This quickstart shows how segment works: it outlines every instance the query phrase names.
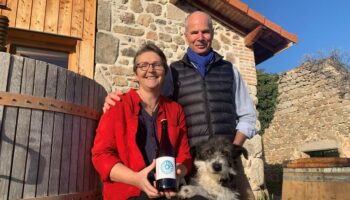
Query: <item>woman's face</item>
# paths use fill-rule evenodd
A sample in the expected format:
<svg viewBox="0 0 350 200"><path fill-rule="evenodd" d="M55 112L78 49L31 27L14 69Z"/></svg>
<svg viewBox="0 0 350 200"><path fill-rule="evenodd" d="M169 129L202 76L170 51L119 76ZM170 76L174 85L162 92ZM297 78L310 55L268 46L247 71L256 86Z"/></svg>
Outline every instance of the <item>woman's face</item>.
<svg viewBox="0 0 350 200"><path fill-rule="evenodd" d="M165 77L165 69L163 64L159 55L154 52L150 51L149 52L145 52L139 55L136 59L136 67L137 65L136 74L136 80L139 82L140 88L147 89L157 89L161 90L160 89Z"/></svg>

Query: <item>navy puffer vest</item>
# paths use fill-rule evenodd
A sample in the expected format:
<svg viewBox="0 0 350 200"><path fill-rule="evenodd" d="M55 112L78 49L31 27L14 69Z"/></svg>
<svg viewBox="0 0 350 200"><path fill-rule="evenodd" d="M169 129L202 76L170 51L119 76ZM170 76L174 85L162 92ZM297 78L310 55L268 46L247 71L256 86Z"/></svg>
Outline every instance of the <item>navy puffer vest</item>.
<svg viewBox="0 0 350 200"><path fill-rule="evenodd" d="M236 119L233 90L234 82L234 76L232 66L232 64L222 59L220 55L216 53L214 61L207 66L205 77L202 77L196 68L191 64L186 55L182 60L172 63L171 67L174 83L174 94L173 98L183 106L186 117L186 122L188 129L188 134L189 142L191 146L195 145L200 142L207 139L211 135L226 135L231 138L234 136L236 123Z"/></svg>

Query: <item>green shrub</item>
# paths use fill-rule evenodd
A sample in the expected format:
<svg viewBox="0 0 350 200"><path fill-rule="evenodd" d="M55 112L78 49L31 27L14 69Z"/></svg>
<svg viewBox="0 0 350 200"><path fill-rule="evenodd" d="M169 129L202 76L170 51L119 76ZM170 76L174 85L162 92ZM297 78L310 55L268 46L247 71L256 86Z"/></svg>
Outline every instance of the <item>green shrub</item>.
<svg viewBox="0 0 350 200"><path fill-rule="evenodd" d="M273 118L277 103L278 103L277 96L278 98L278 80L279 78L277 74L272 74L266 73L262 70L257 70L257 82L258 80L257 89L257 97L259 101L258 102L257 109L259 113L259 117L258 118L261 124L261 128L260 132L261 136L263 134L265 129L268 128L270 123Z"/></svg>

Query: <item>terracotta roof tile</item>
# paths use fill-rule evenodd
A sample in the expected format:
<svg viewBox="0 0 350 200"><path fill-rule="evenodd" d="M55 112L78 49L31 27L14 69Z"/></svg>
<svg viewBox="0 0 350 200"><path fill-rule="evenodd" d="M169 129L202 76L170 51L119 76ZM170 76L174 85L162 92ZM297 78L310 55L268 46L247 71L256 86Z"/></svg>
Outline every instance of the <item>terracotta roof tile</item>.
<svg viewBox="0 0 350 200"><path fill-rule="evenodd" d="M299 42L298 41L298 39L297 35L294 34L284 30L285 29L281 29L281 35L291 41L295 43Z"/></svg>
<svg viewBox="0 0 350 200"><path fill-rule="evenodd" d="M246 4L238 0L226 0L227 2L236 8L242 11L243 12L247 13L249 8L250 7Z"/></svg>
<svg viewBox="0 0 350 200"><path fill-rule="evenodd" d="M249 8L247 13L248 15L249 16L254 19L258 21L259 23L264 24L266 19L264 16L250 8Z"/></svg>
<svg viewBox="0 0 350 200"><path fill-rule="evenodd" d="M282 29L281 26L280 26L277 24L273 22L270 22L272 21L266 19L264 23L265 26L269 28L275 32L280 34Z"/></svg>

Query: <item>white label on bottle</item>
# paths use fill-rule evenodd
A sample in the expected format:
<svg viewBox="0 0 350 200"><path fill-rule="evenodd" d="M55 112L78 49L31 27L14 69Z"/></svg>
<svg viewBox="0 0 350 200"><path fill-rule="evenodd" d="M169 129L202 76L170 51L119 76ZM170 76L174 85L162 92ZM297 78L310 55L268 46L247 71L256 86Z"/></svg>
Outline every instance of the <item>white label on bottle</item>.
<svg viewBox="0 0 350 200"><path fill-rule="evenodd" d="M175 164L175 160L173 157L163 156L165 157L160 157L156 159L156 180L167 178L175 179L176 178L175 173L176 168Z"/></svg>

